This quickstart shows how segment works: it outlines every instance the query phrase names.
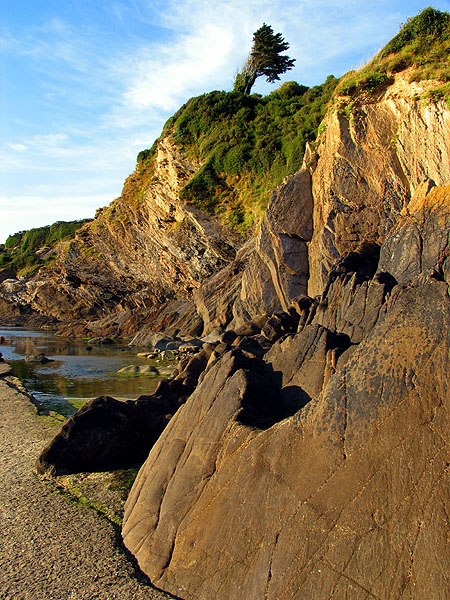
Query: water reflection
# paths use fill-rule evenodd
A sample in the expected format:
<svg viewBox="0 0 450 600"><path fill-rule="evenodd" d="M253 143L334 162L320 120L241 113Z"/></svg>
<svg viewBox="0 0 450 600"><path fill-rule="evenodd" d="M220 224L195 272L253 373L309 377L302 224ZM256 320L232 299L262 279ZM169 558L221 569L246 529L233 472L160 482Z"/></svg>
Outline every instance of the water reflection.
<svg viewBox="0 0 450 600"><path fill-rule="evenodd" d="M137 350L107 346L88 346L85 342L63 340L46 331L32 331L15 328L0 328L0 335L6 339L6 343L1 345L0 349L6 361L12 365L14 375L23 382L27 390L48 407L67 416L73 413L88 399L103 395L125 398L136 398L142 394L148 394L153 392L159 380L146 377L127 377L116 375L119 369L130 364L147 365L150 361L136 357ZM53 361L45 364L36 364L25 362L25 356L43 352Z"/></svg>

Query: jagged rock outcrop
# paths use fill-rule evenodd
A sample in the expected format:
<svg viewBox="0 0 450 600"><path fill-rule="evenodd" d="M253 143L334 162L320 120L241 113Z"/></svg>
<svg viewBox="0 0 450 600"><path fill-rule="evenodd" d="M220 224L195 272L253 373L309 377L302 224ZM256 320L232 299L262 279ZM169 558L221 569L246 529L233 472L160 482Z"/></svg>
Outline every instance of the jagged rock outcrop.
<svg viewBox="0 0 450 600"><path fill-rule="evenodd" d="M197 387L158 440L138 476L127 503L123 531L125 542L154 583L186 599L300 599L316 597L387 598L436 598L449 596L447 537L449 508L449 393L450 321L449 276L450 186L430 188L428 184L409 203L378 252L372 245L343 258L329 276L321 299L301 298L294 303L298 318L257 364L228 350L205 370ZM424 244L412 244L410 240L422 238ZM264 410L268 418L257 421Z"/></svg>
<svg viewBox="0 0 450 600"><path fill-rule="evenodd" d="M70 242L52 270L29 281L3 281L3 299L13 299L21 311L35 310L65 317L83 316L94 336L145 330L136 339L146 340L157 333L198 336L213 342L187 363L182 361L175 376L162 384L155 395L125 404L109 399L97 400L75 415L39 460L38 468L55 473L126 466L140 462L152 447L128 499L123 528L124 541L154 583L187 600L286 599L319 597L424 598L449 596L447 538L449 443L448 391L450 314L449 285L450 178L449 111L443 102L426 103L419 98L433 82L407 83L407 73L399 73L394 84L347 107L338 102L326 117L318 143L307 148L302 169L275 190L259 232L246 242L224 234L215 220L181 204L177 193L195 170L167 136L159 143L155 171L137 204L134 186L144 176L137 173L128 180L123 197L104 210Z"/></svg>
<svg viewBox="0 0 450 600"><path fill-rule="evenodd" d="M314 146L308 145L301 171L290 177L274 192L258 235L248 244L244 261L237 260L222 273L217 273L212 281L206 280L195 294L195 301L206 333L218 326L236 326L257 315L286 309L295 297L308 293L311 297L322 293L332 269L341 258L365 245L381 245L420 183L428 177L441 186L450 180L450 113L444 103L427 103L419 99L434 82L408 83L408 71L396 75L395 83L378 94L353 103L348 111L339 98L323 122L323 132ZM226 282L226 294L214 294L217 281Z"/></svg>
<svg viewBox="0 0 450 600"><path fill-rule="evenodd" d="M308 277L309 273L307 244L311 239L313 231L313 200L311 192L311 178L307 169L302 169L299 173L288 179L274 194L256 240L256 249L243 275L240 300L249 314L267 313L279 308L286 310L294 297L307 292ZM271 290L267 283L271 283Z"/></svg>
<svg viewBox="0 0 450 600"><path fill-rule="evenodd" d="M353 105L348 120L338 110L330 113L324 122L325 131L317 147L317 155L311 163L314 210L313 220L314 234L309 247L310 278L307 293L314 295L321 293L328 273L338 258L353 250L364 241L381 244L397 219L401 210L424 179L429 178L439 185L446 184L450 179L450 113L444 103L427 103L419 99L434 82L408 83L408 71L397 74L395 83L369 102L358 102Z"/></svg>
<svg viewBox="0 0 450 600"><path fill-rule="evenodd" d="M135 335L142 327L174 334L199 336L236 327L256 316L286 309L295 297L306 293L312 296L321 294L333 266L344 256L365 244L381 245L421 181L428 177L441 185L450 180L450 113L444 102L426 102L420 97L435 84L431 81L409 83L407 71L396 74L394 83L378 93L352 102L337 98L322 124L322 133L315 144L307 146L302 169L275 190L260 229L248 242L221 226L215 217L186 205L179 199L179 192L200 166L185 157L169 133L159 141L153 164L141 163L125 184L122 196L97 214L96 220L79 229L74 239L61 245L53 266L24 281L7 280L0 284L0 298L4 312L6 303L23 313L42 314L70 323L61 330L67 335Z"/></svg>

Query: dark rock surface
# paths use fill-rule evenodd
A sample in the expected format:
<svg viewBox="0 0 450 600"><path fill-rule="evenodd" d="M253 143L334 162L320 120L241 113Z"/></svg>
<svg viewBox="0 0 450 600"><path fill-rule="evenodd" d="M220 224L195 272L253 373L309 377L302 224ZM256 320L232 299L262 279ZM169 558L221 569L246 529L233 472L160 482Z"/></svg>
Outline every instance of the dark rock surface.
<svg viewBox="0 0 450 600"><path fill-rule="evenodd" d="M101 397L87 403L64 424L61 431L39 457L37 465L40 472L50 471L54 476L84 471L97 471L110 470L135 466L144 459L154 441L159 436L165 425L164 407L156 406L142 411L135 401L121 402L110 397Z"/></svg>
<svg viewBox="0 0 450 600"><path fill-rule="evenodd" d="M98 336L100 337L91 338L87 341L91 344L100 345L112 345L114 344L114 340L108 337L104 336Z"/></svg>
<svg viewBox="0 0 450 600"><path fill-rule="evenodd" d="M89 471L102 471L133 467L142 464L154 443L158 438L172 416L193 390L200 375L206 366L213 348L207 347L189 359L185 359L182 370L169 379L160 382L154 394L150 396L142 396L135 401L122 402L110 397L100 397L87 403L64 424L61 430L42 452L37 461L38 472L49 472L54 475L61 475Z"/></svg>

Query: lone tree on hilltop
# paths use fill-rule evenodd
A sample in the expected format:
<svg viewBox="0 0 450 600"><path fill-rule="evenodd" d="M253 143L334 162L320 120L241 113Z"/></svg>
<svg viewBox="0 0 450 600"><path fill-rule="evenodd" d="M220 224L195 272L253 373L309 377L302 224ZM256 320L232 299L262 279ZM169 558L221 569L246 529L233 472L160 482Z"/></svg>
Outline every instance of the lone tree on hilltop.
<svg viewBox="0 0 450 600"><path fill-rule="evenodd" d="M289 44L284 41L281 33L274 34L271 26L264 23L253 35L253 47L243 67L242 71L236 75L234 86L234 90L242 93L249 94L256 80L260 76L266 76L266 81L272 82L280 79L279 75L284 73L294 66L295 60L286 55L280 54L289 48Z"/></svg>

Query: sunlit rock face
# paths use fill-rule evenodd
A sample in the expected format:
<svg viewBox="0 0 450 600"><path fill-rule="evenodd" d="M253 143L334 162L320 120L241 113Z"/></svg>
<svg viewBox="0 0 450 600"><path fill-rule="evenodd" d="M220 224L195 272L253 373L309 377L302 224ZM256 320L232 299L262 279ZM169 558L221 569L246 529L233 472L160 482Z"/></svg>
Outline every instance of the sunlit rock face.
<svg viewBox="0 0 450 600"><path fill-rule="evenodd" d="M16 305L28 306L34 312L50 315L64 322L94 320L114 314L112 321L123 318L123 313L138 312L161 305L171 299L187 300L203 280L233 259L237 248L243 241L229 230L221 227L217 220L202 212L186 206L179 200L179 191L193 175L199 166L186 160L168 136L160 140L151 170L140 163L125 183L122 196L107 207L98 211L94 221L81 228L72 240L61 244L55 253L53 264L25 282L6 282L1 285L0 296ZM135 333L140 323L139 318L134 318ZM126 327L126 323L119 323L118 332Z"/></svg>
<svg viewBox="0 0 450 600"><path fill-rule="evenodd" d="M438 185L450 182L450 114L444 104L425 103L416 98L431 83L411 84L407 83L408 73L397 75L396 82L375 100L367 104L360 103L355 106L348 120L337 112L331 113L326 120L326 131L317 149L317 167L313 166L314 234L310 246L310 269L309 292L312 296L322 291L327 274L337 258L352 250L364 240L381 243L397 220L400 211L423 180L430 178Z"/></svg>
<svg viewBox="0 0 450 600"><path fill-rule="evenodd" d="M127 503L123 529L124 541L155 584L185 599L299 599L317 597L435 598L449 596L447 539L449 503L449 399L450 321L449 276L450 187L433 187L425 183L404 210L380 247L367 246L346 257L331 270L320 299L295 303L299 324L273 344L261 361L231 349L207 367L198 386L158 440L138 476Z"/></svg>
<svg viewBox="0 0 450 600"><path fill-rule="evenodd" d="M382 244L421 182L429 178L439 185L450 182L450 113L444 103L426 103L417 99L432 83L408 83L408 74L396 75L396 82L370 101L355 103L349 113L341 109L331 110L323 122L323 131L314 147L308 145L301 171L286 180L273 194L260 230L251 242L253 249L243 260L235 260L233 282L228 273L218 274L215 280L226 280L227 295L215 295L215 288L206 280L195 294L206 331L221 325L228 317L233 327L256 315L276 310L285 310L296 296L308 293L311 297L322 293L332 267L344 256L365 244Z"/></svg>
<svg viewBox="0 0 450 600"><path fill-rule="evenodd" d="M188 160L169 135L159 141L151 174L141 164L125 183L123 195L55 251L54 263L27 280L5 280L0 286L0 314L42 314L66 322L66 334L133 335L146 344L158 333L197 336L212 344L194 377L182 369L170 384L170 407L163 402L155 413L152 397L146 426L138 402L125 417L115 402L94 402L85 413L95 422L97 411L118 407L113 420L102 419L103 438L93 428L89 458L97 458L100 439L108 449L117 416L132 440L139 428L138 459L154 444L127 501L123 530L124 542L155 584L182 598L196 600L300 600L312 598L450 598L448 541L449 487L449 370L450 184L449 112L445 104L418 100L432 82L409 84L405 72L377 95L343 108L338 99L325 118L317 143L307 148L302 169L274 190L261 227L246 241L222 227L215 218L183 204L178 193L200 166ZM61 443L78 446L79 415ZM116 435L114 460L123 458ZM113 453L103 455L108 466Z"/></svg>

